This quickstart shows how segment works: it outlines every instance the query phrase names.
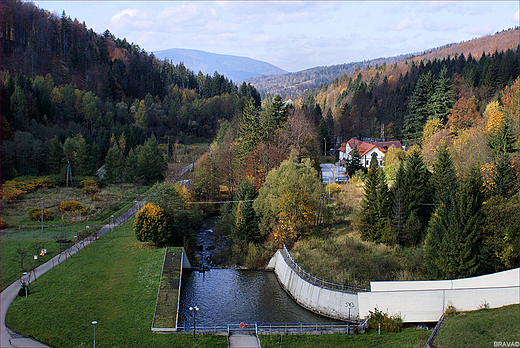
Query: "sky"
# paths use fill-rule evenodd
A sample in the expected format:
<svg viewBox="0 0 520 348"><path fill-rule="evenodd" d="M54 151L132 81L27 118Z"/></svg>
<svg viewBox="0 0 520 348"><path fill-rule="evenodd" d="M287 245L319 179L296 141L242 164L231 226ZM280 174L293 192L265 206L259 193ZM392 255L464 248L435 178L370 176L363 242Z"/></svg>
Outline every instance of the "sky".
<svg viewBox="0 0 520 348"><path fill-rule="evenodd" d="M98 33L102 33L107 29L116 37L138 45L147 52L176 48L196 49L214 53L242 56L264 61L290 72L294 72L318 66L327 66L419 52L451 43L458 43L519 26L519 1L302 1L144 1L140 0L120 1L70 1L32 1L37 6L60 15L64 11L72 20L76 18Z"/></svg>

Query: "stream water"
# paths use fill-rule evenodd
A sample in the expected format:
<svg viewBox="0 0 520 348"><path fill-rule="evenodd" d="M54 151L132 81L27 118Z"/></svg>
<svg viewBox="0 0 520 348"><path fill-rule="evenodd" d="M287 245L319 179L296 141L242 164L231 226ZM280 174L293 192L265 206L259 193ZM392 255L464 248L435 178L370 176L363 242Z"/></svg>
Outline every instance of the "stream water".
<svg viewBox="0 0 520 348"><path fill-rule="evenodd" d="M260 270L212 269L201 274L197 271L183 272L179 311L179 325L191 325L193 318L193 313L188 308L196 306L200 309L196 315L197 326L201 325L206 326L225 325L233 323L307 323L338 322L334 320L320 316L309 311L298 305L280 286L274 273ZM213 233L213 227L215 220L209 220L203 229L198 233L199 245L199 257L207 263L211 265L211 256L218 248L217 244L219 240Z"/></svg>

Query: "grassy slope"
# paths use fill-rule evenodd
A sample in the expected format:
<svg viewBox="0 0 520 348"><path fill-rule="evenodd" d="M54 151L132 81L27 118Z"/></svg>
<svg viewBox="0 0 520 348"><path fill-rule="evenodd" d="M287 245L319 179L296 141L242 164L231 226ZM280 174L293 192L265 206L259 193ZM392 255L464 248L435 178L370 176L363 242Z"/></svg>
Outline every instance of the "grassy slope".
<svg viewBox="0 0 520 348"><path fill-rule="evenodd" d="M0 242L0 284L2 290L18 279L23 272L19 263L15 261L17 248L26 248L30 250L25 259L24 266L27 270L38 264L33 260L34 255L39 253L39 249L46 248L49 254L40 260L46 261L60 252L56 239L69 239L74 240L74 236L79 233L85 233L87 224L92 231L111 221L111 214L114 214L116 218L124 211L134 204L134 200L139 198L147 187L138 188L134 185L108 185L97 195L99 200L94 201L77 188L68 189L59 187L36 191L26 195L19 201L9 202L2 201L2 216L8 223L10 227L2 230ZM41 222L28 220L27 211L32 208L41 206L41 198L44 198L44 207L51 211L52 221L44 221L43 234L41 230ZM58 202L76 199L85 207L89 207L89 214L82 214L78 212L60 212L58 208Z"/></svg>
<svg viewBox="0 0 520 348"><path fill-rule="evenodd" d="M320 335L291 335L283 336L282 341L282 347L423 347L430 333L426 330L410 328L404 328L401 333L392 333L382 332L379 336L376 330L364 334L350 335L342 334ZM278 343L279 335L271 335L269 336L261 336L261 346L265 348L272 347L277 348L281 345Z"/></svg>
<svg viewBox="0 0 520 348"><path fill-rule="evenodd" d="M511 305L495 309L466 312L462 312L448 318L434 341L435 347L495 347L494 342L520 342L520 309L519 305Z"/></svg>
<svg viewBox="0 0 520 348"><path fill-rule="evenodd" d="M190 346L197 345L214 347L227 345L226 338L219 336L200 336L193 340L190 335L175 335L153 334L151 328L161 269L165 249L155 249L146 244L138 242L133 235L131 222L115 229L112 239L108 234L92 245L79 252L76 256L44 275L31 285L31 293L28 298L20 297L15 300L9 309L6 321L9 327L29 337L34 337L48 345L58 347L71 347L92 346L93 334L92 320L98 321L96 328L96 342L99 346L140 347Z"/></svg>

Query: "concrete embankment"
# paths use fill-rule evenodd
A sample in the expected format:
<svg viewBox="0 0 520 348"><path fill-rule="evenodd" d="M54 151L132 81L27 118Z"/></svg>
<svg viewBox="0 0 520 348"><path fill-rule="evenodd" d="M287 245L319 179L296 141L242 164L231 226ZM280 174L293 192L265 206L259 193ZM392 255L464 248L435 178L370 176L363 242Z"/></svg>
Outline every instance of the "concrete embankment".
<svg viewBox="0 0 520 348"><path fill-rule="evenodd" d="M283 249L277 251L268 264L267 269L274 271L280 284L293 299L303 307L315 313L328 317L340 320L349 320L349 309L346 304L351 303L350 316L353 320L358 320L359 314L358 315L359 307L357 293L330 289L310 283L300 276L294 268L285 260L291 255L284 255Z"/></svg>
<svg viewBox="0 0 520 348"><path fill-rule="evenodd" d="M391 315L400 315L404 322L437 322L448 306L452 306L458 311L474 310L485 307L490 308L496 308L520 302L520 269L518 268L492 274L470 278L451 280L427 281L405 281L371 282L371 291L344 291L334 290L318 285L306 280L286 249L279 249L270 261L266 269L274 271L280 284L298 304L318 314L341 320L348 320L349 314L346 304L351 303L350 315L353 320L360 320L367 317L376 308Z"/></svg>

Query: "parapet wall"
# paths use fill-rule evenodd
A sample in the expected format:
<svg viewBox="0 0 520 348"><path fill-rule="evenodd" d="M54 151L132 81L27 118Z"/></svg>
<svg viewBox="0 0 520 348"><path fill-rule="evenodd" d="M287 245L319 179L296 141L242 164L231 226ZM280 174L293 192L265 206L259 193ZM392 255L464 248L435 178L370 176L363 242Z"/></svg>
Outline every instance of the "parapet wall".
<svg viewBox="0 0 520 348"><path fill-rule="evenodd" d="M399 314L404 322L436 322L450 305L459 311L474 310L484 307L494 308L520 303L520 269L514 269L502 272L477 277L451 280L429 281L411 281L371 282L371 291L358 293L331 290L311 283L301 277L288 263L282 255L282 251L278 250L269 262L267 269L274 270L280 284L298 304L318 314L341 320L348 320L348 308L344 305L351 301L355 306L350 310L351 318L355 320L367 317L369 312L377 308L391 315Z"/></svg>

